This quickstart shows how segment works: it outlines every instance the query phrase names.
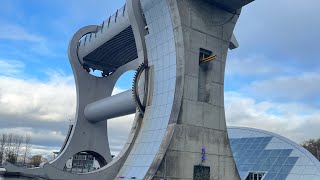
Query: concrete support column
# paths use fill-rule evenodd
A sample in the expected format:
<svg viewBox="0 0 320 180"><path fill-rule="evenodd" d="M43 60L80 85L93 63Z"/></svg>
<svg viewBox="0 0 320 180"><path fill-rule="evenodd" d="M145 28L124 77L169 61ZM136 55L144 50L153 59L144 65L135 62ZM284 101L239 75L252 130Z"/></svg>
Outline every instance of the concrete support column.
<svg viewBox="0 0 320 180"><path fill-rule="evenodd" d="M182 96L181 107L176 127L167 152L156 174L155 178L176 179L193 179L194 166L202 163L202 148L206 148L206 159L203 163L203 166L210 167L210 179L221 180L233 180L240 179L232 154L227 134L224 105L224 78L226 58L231 39L235 25L240 14L240 10L233 12L227 11L208 1L201 1L187 0L183 1L175 0L167 0L170 7L171 16L175 37L175 44L177 51L177 76L181 78L183 90L182 94L175 94ZM200 63L200 54L201 49L211 52L216 56L216 60L211 61L204 63Z"/></svg>

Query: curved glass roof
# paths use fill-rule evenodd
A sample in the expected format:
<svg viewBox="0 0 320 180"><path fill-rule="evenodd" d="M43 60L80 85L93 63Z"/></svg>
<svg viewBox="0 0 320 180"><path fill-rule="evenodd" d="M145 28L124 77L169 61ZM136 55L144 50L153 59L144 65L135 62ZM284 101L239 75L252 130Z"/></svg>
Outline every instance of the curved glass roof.
<svg viewBox="0 0 320 180"><path fill-rule="evenodd" d="M246 179L249 173L260 173L264 174L262 180L320 180L320 162L310 153L301 146L290 140L277 134L257 129L238 127L228 127L228 133L231 147L239 173L242 179Z"/></svg>

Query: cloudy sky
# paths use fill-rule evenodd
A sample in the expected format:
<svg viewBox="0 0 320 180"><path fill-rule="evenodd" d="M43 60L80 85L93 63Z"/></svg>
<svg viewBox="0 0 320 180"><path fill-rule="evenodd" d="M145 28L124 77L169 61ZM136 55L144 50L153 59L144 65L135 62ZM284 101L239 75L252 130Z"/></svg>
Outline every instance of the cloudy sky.
<svg viewBox="0 0 320 180"><path fill-rule="evenodd" d="M228 125L254 127L271 131L282 135L299 143L308 138L320 138L320 59L318 53L320 38L320 0L257 0L243 9L242 14L235 31L240 47L229 53L226 74L225 103L227 121ZM67 45L73 33L83 26L91 24L99 24L124 4L124 0L113 1L109 0L64 0L46 1L30 0L26 1L18 0L2 0L0 8L0 133L12 132L22 134L30 134L33 139L33 154L39 154L51 155L53 151L59 150L65 138L68 127L69 119L74 119L75 105L75 89L73 76L67 58ZM110 142L112 151L115 155L121 148L131 124L133 117L129 116L109 121L109 128ZM116 92L130 88L131 84L132 73L128 73L117 83Z"/></svg>

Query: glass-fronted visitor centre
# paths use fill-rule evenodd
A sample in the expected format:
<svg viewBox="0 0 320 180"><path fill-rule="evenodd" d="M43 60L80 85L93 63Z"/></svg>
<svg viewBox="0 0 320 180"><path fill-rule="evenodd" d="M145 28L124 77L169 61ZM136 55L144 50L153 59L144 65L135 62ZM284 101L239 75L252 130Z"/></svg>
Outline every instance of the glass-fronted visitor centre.
<svg viewBox="0 0 320 180"><path fill-rule="evenodd" d="M230 142L237 168L240 174L242 180L320 180L320 163L314 156L301 146L290 140L277 134L257 129L240 127L228 127L228 133Z"/></svg>

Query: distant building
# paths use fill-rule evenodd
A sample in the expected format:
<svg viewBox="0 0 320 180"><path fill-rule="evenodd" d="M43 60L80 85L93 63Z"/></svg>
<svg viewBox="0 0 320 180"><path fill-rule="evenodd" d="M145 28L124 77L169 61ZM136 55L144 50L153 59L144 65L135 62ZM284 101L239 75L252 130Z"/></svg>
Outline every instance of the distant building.
<svg viewBox="0 0 320 180"><path fill-rule="evenodd" d="M75 155L67 161L65 166L64 170L67 171L75 173L89 172L100 168L100 167L99 163L95 160L94 156L85 152L80 152Z"/></svg>
<svg viewBox="0 0 320 180"><path fill-rule="evenodd" d="M83 170L87 170L89 171L93 166L94 157L93 156L89 154L84 152L81 152L73 156L72 165L73 168L81 169Z"/></svg>

